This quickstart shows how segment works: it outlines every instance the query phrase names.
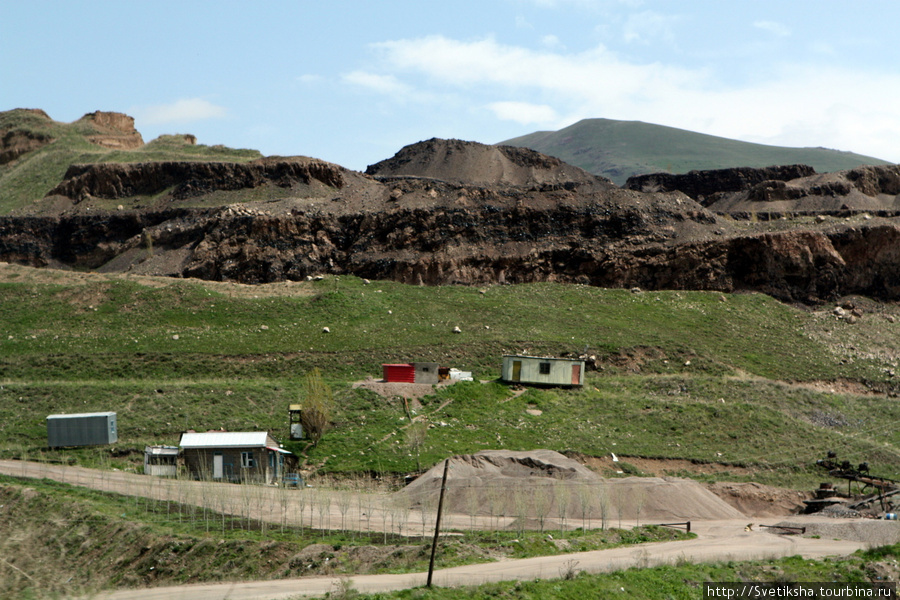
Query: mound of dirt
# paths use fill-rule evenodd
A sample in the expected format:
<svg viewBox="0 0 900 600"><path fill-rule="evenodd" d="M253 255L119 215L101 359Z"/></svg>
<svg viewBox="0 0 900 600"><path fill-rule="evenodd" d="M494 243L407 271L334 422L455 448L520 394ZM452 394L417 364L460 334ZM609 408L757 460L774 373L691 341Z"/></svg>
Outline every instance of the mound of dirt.
<svg viewBox="0 0 900 600"><path fill-rule="evenodd" d="M408 176L425 177L454 182L478 185L497 185L523 187L558 185L573 188L579 184L605 184L610 187L617 187L611 182L554 158L529 149L509 146L495 146L472 142L432 138L432 139L403 147L394 157L369 166L365 172L369 175L385 177Z"/></svg>
<svg viewBox="0 0 900 600"><path fill-rule="evenodd" d="M804 520L778 522L777 526L794 527L805 527L805 537L818 536L824 539L837 539L857 541L865 543L872 547L900 543L900 522L894 521L867 519L820 521L811 522Z"/></svg>
<svg viewBox="0 0 900 600"><path fill-rule="evenodd" d="M446 511L474 516L511 517L528 521L562 517L573 522L585 519L619 519L651 521L740 518L744 515L694 481L677 478L644 478L604 479L583 465L556 452L548 450L519 451L489 450L470 455L456 456L450 459L444 505ZM445 463L440 463L398 493L407 495L411 506L436 506Z"/></svg>
<svg viewBox="0 0 900 600"><path fill-rule="evenodd" d="M803 492L774 487L751 482L746 483L717 482L707 485L707 489L747 516L754 517L771 517L798 514L805 508L803 500L811 498L815 495L811 492Z"/></svg>

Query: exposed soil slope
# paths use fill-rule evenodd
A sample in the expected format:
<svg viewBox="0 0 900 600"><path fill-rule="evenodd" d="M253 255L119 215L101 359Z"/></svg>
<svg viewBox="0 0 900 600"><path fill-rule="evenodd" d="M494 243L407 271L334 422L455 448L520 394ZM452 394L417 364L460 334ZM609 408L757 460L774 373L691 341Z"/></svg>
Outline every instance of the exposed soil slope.
<svg viewBox="0 0 900 600"><path fill-rule="evenodd" d="M746 211L751 204L783 209L774 199L754 200L763 190L798 189L826 208L862 197L886 207L900 190L898 167L862 168L828 177L844 186L828 183L804 167L739 170L643 181L638 190L625 190L556 159L525 149L434 139L405 147L393 158L371 166L367 175L314 159L299 157L236 162L184 161L75 165L43 201L32 204L26 216L0 218L0 260L31 265L258 283L300 279L323 272L428 284L473 284L557 281L612 287L762 291L781 299L814 303L852 293L884 299L900 299L900 257L897 252L898 226L890 220L825 220L798 227L788 224L765 227L718 216L715 212ZM110 118L110 130L125 131L130 124ZM845 188L850 192L840 197L825 194ZM649 191L678 185L683 191Z"/></svg>
<svg viewBox="0 0 900 600"><path fill-rule="evenodd" d="M524 187L549 187L568 184L570 190L576 184L603 184L607 187L616 187L608 179L592 175L579 168L567 164L556 158L545 155L530 149L510 146L492 146L471 142L433 138L426 141L406 146L393 157L368 167L366 174L383 177L410 176L426 177L459 183Z"/></svg>
<svg viewBox="0 0 900 600"><path fill-rule="evenodd" d="M743 517L740 512L694 481L671 477L630 478L606 480L577 462L554 451L546 450L521 451L487 450L471 455L456 456L450 459L444 505L449 512L482 516L497 515L511 515L528 521L562 517L575 521L591 514L594 519L611 517L651 520L726 519ZM409 497L413 506L435 506L440 490L444 466L441 462L400 492Z"/></svg>
<svg viewBox="0 0 900 600"><path fill-rule="evenodd" d="M659 173L629 178L626 187L633 190L662 192L681 191L714 212L740 216L749 214L762 215L770 214L843 215L867 211L893 217L900 213L900 165L866 166L838 172L817 174L812 168L801 164L785 167L728 169L709 171L695 171L682 175Z"/></svg>

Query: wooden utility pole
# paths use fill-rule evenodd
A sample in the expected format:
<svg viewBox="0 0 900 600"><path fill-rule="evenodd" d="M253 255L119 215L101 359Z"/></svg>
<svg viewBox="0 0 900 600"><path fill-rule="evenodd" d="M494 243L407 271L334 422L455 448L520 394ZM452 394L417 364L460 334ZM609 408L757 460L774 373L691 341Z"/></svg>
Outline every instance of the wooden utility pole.
<svg viewBox="0 0 900 600"><path fill-rule="evenodd" d="M432 584L432 578L436 551L439 535L443 500L446 487L446 483L449 465L449 459L446 459L443 472L435 525L435 530L431 552L427 581L426 587L430 588Z"/></svg>

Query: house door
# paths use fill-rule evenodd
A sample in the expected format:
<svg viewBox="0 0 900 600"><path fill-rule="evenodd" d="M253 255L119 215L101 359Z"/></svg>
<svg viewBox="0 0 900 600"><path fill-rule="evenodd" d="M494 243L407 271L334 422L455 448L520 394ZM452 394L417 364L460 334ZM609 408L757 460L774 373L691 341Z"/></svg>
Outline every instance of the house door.
<svg viewBox="0 0 900 600"><path fill-rule="evenodd" d="M571 384L576 386L580 384L581 370L581 364L576 364L572 365L571 380Z"/></svg>
<svg viewBox="0 0 900 600"><path fill-rule="evenodd" d="M512 375L511 380L517 382L521 380L521 369L522 361L513 361L512 370Z"/></svg>
<svg viewBox="0 0 900 600"><path fill-rule="evenodd" d="M223 457L222 453L216 452L213 457L213 479L223 479Z"/></svg>

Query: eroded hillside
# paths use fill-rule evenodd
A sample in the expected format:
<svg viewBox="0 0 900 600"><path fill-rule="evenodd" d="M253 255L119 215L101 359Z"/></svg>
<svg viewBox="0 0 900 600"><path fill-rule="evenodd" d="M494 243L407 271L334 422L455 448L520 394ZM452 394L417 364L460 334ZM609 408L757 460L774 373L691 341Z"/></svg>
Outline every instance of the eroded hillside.
<svg viewBox="0 0 900 600"><path fill-rule="evenodd" d="M308 157L270 158L244 162L221 160L153 160L69 165L61 180L17 215L0 218L0 260L35 266L160 275L255 283L296 280L320 273L347 274L425 284L471 284L557 281L611 287L765 292L783 300L815 303L853 293L894 301L900 294L900 259L895 250L900 233L892 212L899 192L897 167L868 167L822 176L803 166L698 172L680 176L651 175L629 183L629 190L532 150L433 138L401 149L395 157L370 166L365 174ZM91 132L104 128L129 137L127 124L94 115ZM24 150L5 167L12 168L38 150Z"/></svg>

